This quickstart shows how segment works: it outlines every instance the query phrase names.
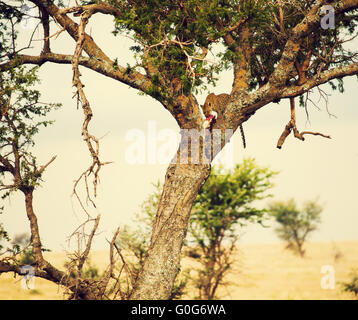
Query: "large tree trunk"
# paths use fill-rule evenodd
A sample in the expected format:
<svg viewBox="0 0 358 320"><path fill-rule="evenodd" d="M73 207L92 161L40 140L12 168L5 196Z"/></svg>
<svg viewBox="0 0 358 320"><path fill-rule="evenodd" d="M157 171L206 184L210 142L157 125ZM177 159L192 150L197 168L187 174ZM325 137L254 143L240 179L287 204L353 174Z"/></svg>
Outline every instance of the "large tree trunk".
<svg viewBox="0 0 358 320"><path fill-rule="evenodd" d="M157 212L156 220L154 224L150 247L144 264L134 288L131 298L133 300L164 300L170 297L175 279L180 269L180 255L182 246L186 235L191 209L194 201L201 187L210 175L210 164L171 164L168 168L161 198Z"/></svg>

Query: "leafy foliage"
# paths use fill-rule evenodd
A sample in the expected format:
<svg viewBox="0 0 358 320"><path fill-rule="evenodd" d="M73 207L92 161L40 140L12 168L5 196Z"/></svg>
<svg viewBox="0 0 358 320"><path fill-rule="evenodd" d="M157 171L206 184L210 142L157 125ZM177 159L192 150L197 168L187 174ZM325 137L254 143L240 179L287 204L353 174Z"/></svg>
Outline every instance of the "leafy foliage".
<svg viewBox="0 0 358 320"><path fill-rule="evenodd" d="M262 224L267 209L258 209L257 200L262 200L270 196L267 192L273 185L271 181L276 172L258 166L253 159L245 159L242 164L237 165L232 171L214 170L204 185L195 201L190 219L189 236L192 248L198 248L197 259L202 266L195 281L199 294L199 299L215 299L217 287L224 283L224 277L230 269L233 262L233 255L238 238L238 227L244 227L249 221Z"/></svg>
<svg viewBox="0 0 358 320"><path fill-rule="evenodd" d="M37 73L37 68L29 69L23 66L18 66L0 74L0 185L0 192L3 200L13 192L19 190L23 191L32 190L40 185L42 172L37 163L35 155L31 152L31 148L35 145L34 137L39 131L41 127L45 127L53 122L47 119L43 120L41 118L47 117L49 112L53 109L59 107L59 104L47 104L40 101L40 92L34 88L38 82ZM18 265L25 265L34 263L33 251L33 247L29 238L26 234L16 235L10 244L11 239L1 224L0 233L0 239L6 242L6 251L16 257ZM4 248L5 244L1 244L0 249ZM42 251L48 251L47 249L41 248Z"/></svg>
<svg viewBox="0 0 358 320"><path fill-rule="evenodd" d="M14 26L20 23L24 15L21 11L20 8L16 8L7 4L0 0L0 63L6 60L6 55L3 53L8 53L12 52L14 54L13 49L14 51L14 41L16 41L18 32L15 30Z"/></svg>
<svg viewBox="0 0 358 320"><path fill-rule="evenodd" d="M287 40L292 34L294 26L304 20L306 12L315 4L313 0L306 0L282 1L282 12L284 17L282 31L278 27L275 18L279 16L279 6L276 1L256 0L241 1L237 0L186 0L180 1L164 0L145 0L121 1L107 0L108 3L120 9L122 13L116 20L114 35L126 33L138 43L131 48L137 58L137 65L132 68L154 65L158 71L156 75L157 79L171 80L176 77L181 80L185 91L197 90L201 88L205 89L207 84L215 84L220 71L231 68L234 62L240 59L240 53L236 46L242 43L237 27L241 21L245 21L247 27L251 30L249 39L245 39L251 47L251 69L250 90L266 83L280 60ZM308 34L298 58L298 62L302 62L310 51L312 55L312 62L307 76L311 76L322 70L320 57L336 56L332 61L332 66L339 66L352 62L346 57L355 57L354 53L344 46L344 37L355 33L357 26L357 20L353 12L336 14L335 18L336 24L335 28L326 30L318 28L312 33ZM202 59L203 48L210 50L216 57L214 64L208 63L208 60ZM234 41L230 44L223 40L228 33ZM157 90L159 94L163 94L159 88L163 85L159 82L153 90ZM332 48L332 52L327 52L327 48ZM192 69L187 67L190 62ZM194 80L191 74L195 74Z"/></svg>
<svg viewBox="0 0 358 320"><path fill-rule="evenodd" d="M209 64L201 58L204 48L210 49L213 43L222 43L221 38L226 34L228 29L246 17L250 17L253 26L258 26L262 23L269 21L271 7L264 0L254 1L223 1L213 0L195 1L149 0L123 1L119 2L109 0L108 3L118 7L124 13L116 21L114 35L125 32L132 36L138 44L131 48L138 60L138 66L151 64L158 69L158 78L165 78L169 80L176 78L181 80L185 91L189 92L193 89L203 86L205 82L215 84L219 72L230 67L229 63L236 54L234 48L222 46L217 55L220 59L216 64ZM192 70L188 70L188 62L192 62ZM194 81L190 72L196 75Z"/></svg>
<svg viewBox="0 0 358 320"><path fill-rule="evenodd" d="M271 178L277 173L271 171L267 168L261 168L257 166L253 159L245 159L242 164L237 165L232 171L224 171L220 169L213 169L211 175L200 191L192 209L191 224L191 233L194 237L199 245L207 246L211 242L219 237L230 236L235 232L235 228L238 223L241 227L249 221L262 223L266 209L258 209L253 206L254 201L263 199L268 196L264 193L272 187Z"/></svg>
<svg viewBox="0 0 358 320"><path fill-rule="evenodd" d="M86 52L90 59L102 66L95 71L114 77L111 71L116 71L116 79L140 90L159 100L178 119L182 117L187 124L195 115L196 103L187 104L182 101L196 102L193 96L188 99L175 99L179 89L183 94L196 93L210 84L215 84L221 71L235 67L241 71L241 58L247 54L249 70L244 70L248 79L249 91L266 84L276 68L288 41L293 34L295 26L306 19L310 8L322 2L311 0L245 0L179 0L105 0L118 9L109 13L116 16L114 34L125 33L134 39L135 43L131 49L137 60L134 66L122 67L117 59L112 62L112 70L104 62L102 52L88 36L84 41L86 46L95 48L92 53ZM25 16L20 6L7 4L0 0L0 61L2 70L9 70L0 74L0 148L2 155L0 169L0 189L5 197L15 190L34 190L41 181L42 170L38 169L36 157L29 151L34 144L33 138L41 126L46 126L52 122L37 120L47 115L54 106L40 103L39 92L30 88L37 82L36 70L20 67L20 63L35 63L42 65L46 59L68 64L68 57L49 52L49 42L54 40L49 31L49 21L62 25L64 31L71 34L73 38L78 26L67 17L64 22L56 18L72 14L78 17L86 8L71 8L67 13L50 10L46 3L30 2L40 10L38 20L44 31L44 46L40 56L20 56L23 50L29 49L33 39L31 37L28 47L19 48L18 25ZM191 252L192 256L203 257L204 271L200 275L200 295L213 299L217 287L230 267L230 258L236 239L236 227L245 225L249 221L262 222L265 211L254 208L253 202L265 198L264 193L270 186L270 172L258 172L252 167L256 175L244 170L240 174L241 169L236 167L230 179L225 172L214 172L213 177L203 188L193 208L191 235L190 240L197 245L201 253ZM308 69L303 72L306 78L312 78L329 69L357 63L358 54L344 46L356 32L357 22L356 10L347 9L348 13L336 14L336 27L331 30L318 29L308 33L302 33L304 41L299 40L299 53L293 62L302 67L309 57ZM280 88L270 89L261 101L279 101L274 91L294 86L301 81L300 69L295 65L297 73L290 64L279 83ZM127 233L127 240L135 243L127 249L134 250L140 266L148 246L148 241ZM335 89L344 92L343 78L332 73L337 79L328 83ZM312 231L307 219L301 226L305 230L304 235ZM159 197L155 196L148 204L147 210L156 205ZM1 224L0 239L10 240ZM251 116L253 112L245 113L244 106L237 116ZM71 5L62 0L55 0L60 7ZM318 213L313 210L310 219L318 221ZM81 4L85 5L102 1L82 0ZM209 51L215 59L214 64L206 58ZM145 70L146 75L136 73L131 75L135 69ZM293 220L298 225L301 217L298 212ZM175 112L170 108L173 101L178 101ZM252 99L248 99L248 104L256 103ZM147 221L153 222L154 213ZM327 1L338 6L339 2ZM178 292L184 287L179 283ZM304 97L299 100L304 106ZM246 27L249 33L242 32ZM246 80L243 87L246 92ZM95 271L90 276L96 277Z"/></svg>
<svg viewBox="0 0 358 320"><path fill-rule="evenodd" d="M40 119L46 117L51 110L58 108L61 104L48 104L40 102L40 94L38 90L34 89L34 85L39 81L36 75L37 68L29 69L21 66L0 74L0 90L2 94L0 100L1 117L0 118L0 155L12 165L19 172L12 172L4 167L0 171L0 188L2 185L7 192L2 197L8 196L11 192L23 187L27 187L36 188L41 180L41 174L38 169L38 165L35 157L30 150L35 145L34 137L39 131L41 127L45 127L54 122L47 119L43 120ZM5 176L10 173L14 176L14 182L11 186Z"/></svg>
<svg viewBox="0 0 358 320"><path fill-rule="evenodd" d="M305 253L303 245L309 235L318 228L318 224L320 221L320 215L323 209L323 208L314 201L308 201L304 203L302 210L298 209L294 200L290 199L289 201L285 202L278 201L270 204L269 209L271 214L279 225L276 229L278 236L282 239L287 242L287 248L292 250L303 257Z"/></svg>

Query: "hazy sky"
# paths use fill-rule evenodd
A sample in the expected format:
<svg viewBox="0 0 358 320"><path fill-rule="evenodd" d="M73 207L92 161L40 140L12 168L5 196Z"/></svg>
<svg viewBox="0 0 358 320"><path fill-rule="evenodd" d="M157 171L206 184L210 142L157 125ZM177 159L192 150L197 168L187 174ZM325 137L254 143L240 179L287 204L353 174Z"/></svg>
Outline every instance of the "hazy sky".
<svg viewBox="0 0 358 320"><path fill-rule="evenodd" d="M304 143L289 136L281 151L276 148L277 141L289 119L289 104L284 101L279 104L270 104L259 111L244 125L248 149L242 149L240 134L236 132L233 142L236 162L240 162L244 157L254 157L260 166L269 166L272 170L281 171L274 181L275 187L272 191L276 200L286 200L294 196L300 206L303 201L317 198L324 207L320 229L312 236L312 240L323 241L358 240L358 190L357 186L358 176L358 105L358 84L355 78L346 79L346 91L343 95L332 91L326 86L326 91L332 94L329 99L330 112L338 118L330 117L325 109L325 104L321 101L318 110L313 104L309 104L310 122L308 124L304 109L299 108L297 112L297 125L300 130L318 131L333 136L332 140L309 135ZM116 227L129 223L143 201L153 189L152 182L163 181L167 165L129 165L125 159L125 152L132 143L125 139L127 133L134 128L147 132L148 121L155 121L157 132L164 129L179 131L175 121L161 105L152 98L138 95L136 91L116 81L82 68L82 78L88 98L94 111L94 117L89 129L98 137L106 135L101 141L101 160L115 162L102 169L96 210L90 210L94 217L101 212L100 233L94 242L94 248L99 249L108 247L106 240L110 238ZM80 134L83 115L81 110L77 110L71 85L72 74L70 66L47 64L40 69L42 101L61 102L64 106L50 115L57 123L38 134L35 152L44 164L54 155L58 156L45 173L43 187L36 190L34 202L44 246L53 250L66 249L66 239L85 218L75 201L71 201L73 182L90 163L88 152ZM132 61L128 52L129 40L124 37L114 37L110 34L112 23L109 17L96 17L88 27L93 38L112 59L117 58L122 65ZM29 230L22 194L18 193L6 202L6 212L0 218L11 235ZM251 226L241 230L242 242L272 242L277 240L272 228L265 229L257 226ZM73 41L68 41L67 35L63 33L52 45L53 52L73 54L74 46ZM217 93L229 92L232 81L231 72L221 74L218 86L210 91ZM206 93L197 98L203 104ZM164 143L158 140L158 148ZM318 97L312 94L316 102ZM34 53L40 50L35 48Z"/></svg>

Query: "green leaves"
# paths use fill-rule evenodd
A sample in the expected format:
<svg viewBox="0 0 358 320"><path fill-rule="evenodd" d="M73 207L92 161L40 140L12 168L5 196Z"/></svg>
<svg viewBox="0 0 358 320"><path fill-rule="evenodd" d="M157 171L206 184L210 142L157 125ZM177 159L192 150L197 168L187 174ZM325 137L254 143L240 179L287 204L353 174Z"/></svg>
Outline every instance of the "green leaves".
<svg viewBox="0 0 358 320"><path fill-rule="evenodd" d="M220 238L225 236L232 237L238 232L234 228L239 225L244 225L249 221L253 221L262 223L266 209L258 209L254 206L255 200L261 200L269 196L266 192L273 186L271 180L276 173L266 168L257 167L253 159L245 159L243 163L238 165L231 171L224 171L221 169L214 169L209 178L199 193L192 210L190 229L194 237L196 242L206 244L217 241Z"/></svg>
<svg viewBox="0 0 358 320"><path fill-rule="evenodd" d="M303 21L315 2L310 0L281 2L261 0L248 0L244 1L234 0L187 0L177 1L167 0L157 1L149 0L119 1L106 0L111 4L119 8L122 14L116 18L114 34L122 32L130 34L137 43L133 48L137 57L139 65L144 65L148 61L159 70L163 77L170 81L174 78L188 77L190 85L184 88L188 91L198 92L209 84L215 84L218 73L225 69L230 69L240 58L239 53L243 41L248 41L250 46L250 72L249 89L254 90L267 82L280 60L286 43L292 34L294 28ZM322 64L327 62L327 67L335 67L355 61L356 53L348 51L345 45L347 35L355 35L357 27L356 9L346 13L337 13L335 17L336 25L334 29L323 30L318 24L313 33L309 33L304 40L298 60L303 57L309 52L313 52L310 67L306 74L311 77L322 70ZM206 60L199 64L197 59L201 56L203 47L209 50L215 57L214 65ZM243 20L250 32L246 39L241 38ZM175 40L179 42L188 44L181 46L176 43L159 44L164 41ZM228 42L225 38L228 34L232 39ZM343 92L343 83L338 89Z"/></svg>
<svg viewBox="0 0 358 320"><path fill-rule="evenodd" d="M248 221L262 223L267 210L259 208L257 201L270 196L267 192L272 186L271 180L276 173L267 168L259 167L253 159L246 159L232 170L214 169L209 178L203 186L193 206L189 227L189 240L195 248L199 248L198 260L202 266L198 273L198 277L195 281L195 285L199 289L199 299L215 299L217 287L223 283L224 276L230 268L233 261L233 255L239 234L238 227L246 225Z"/></svg>
<svg viewBox="0 0 358 320"><path fill-rule="evenodd" d="M230 171L219 167L213 170L210 176L200 191L193 205L189 225L187 241L189 249L186 254L201 264L196 277L190 279L198 290L200 299L211 299L215 298L217 287L222 284L225 273L230 269L236 242L238 238L237 226L244 226L248 221L262 222L266 213L266 209L260 209L256 201L271 196L266 192L273 186L271 180L277 173L263 167L259 167L253 159L247 159ZM130 232L126 229L123 230L118 242L123 249L130 249L137 257L140 263L148 249L151 228L154 222L157 209L161 196L162 187L159 182L155 185L155 190L142 205L143 214L141 221L137 218L137 226L141 222L142 229L135 232Z"/></svg>
<svg viewBox="0 0 358 320"><path fill-rule="evenodd" d="M142 63L149 62L154 65L169 79L187 77L193 80L188 68L188 63L192 63L193 72L200 81L190 81L190 87L185 88L189 91L205 85L205 81L214 82L214 75L230 65L226 62L232 59L232 49L227 48L217 54L222 57L214 68L202 60L198 60L202 53L202 47L210 49L211 45L220 41L226 33L225 29L234 25L244 17L249 16L258 21L267 18L267 6L264 1L247 1L242 5L240 1L228 1L208 0L196 1L192 0L178 1L164 0L160 1L148 0L134 0L136 1L108 2L119 8L123 14L115 20L115 35L121 32L129 34L139 43L131 48ZM164 40L176 40L178 43L167 43L159 45ZM185 44L181 46L178 42ZM192 57L190 62L188 56Z"/></svg>
<svg viewBox="0 0 358 320"><path fill-rule="evenodd" d="M36 74L37 68L28 69L22 66L1 73L0 78L0 92L1 90L0 105L1 114L0 121L0 154L3 158L0 164L4 166L5 170L0 171L0 187L7 191L1 195L5 197L21 186L34 188L39 185L41 178L41 173L39 173L36 158L31 152L30 148L35 144L34 137L39 131L41 127L46 127L54 122L46 119L42 120L41 118L46 117L51 110L58 108L61 105L52 103L48 104L40 101L40 92L33 87L38 81ZM9 185L9 180L6 175L7 172L12 174L15 182L13 187L5 187ZM9 170L9 165L13 167L13 171Z"/></svg>

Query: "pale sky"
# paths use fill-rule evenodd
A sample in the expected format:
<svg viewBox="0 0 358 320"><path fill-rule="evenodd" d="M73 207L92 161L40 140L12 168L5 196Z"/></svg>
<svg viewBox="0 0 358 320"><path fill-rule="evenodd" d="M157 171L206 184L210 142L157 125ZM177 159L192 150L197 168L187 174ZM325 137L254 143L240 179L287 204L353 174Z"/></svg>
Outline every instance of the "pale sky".
<svg viewBox="0 0 358 320"><path fill-rule="evenodd" d="M233 140L236 163L246 157L254 157L258 165L265 166L280 172L274 180L275 187L272 191L275 200L286 200L294 196L300 206L303 201L317 198L324 207L320 229L313 234L311 240L318 241L358 240L358 204L357 200L358 162L358 84L356 78L346 79L345 94L331 92L329 86L324 86L331 95L329 101L330 112L338 117L330 117L326 111L324 102L319 104L321 111L309 104L310 124L307 123L304 108L297 109L297 125L300 130L318 131L332 136L332 140L309 135L304 143L289 136L281 151L276 148L277 141L289 119L289 106L287 102L267 105L259 111L244 125L248 149L243 150L239 131ZM143 201L153 189L152 182L163 181L167 165L131 165L125 162L125 151L132 144L124 139L128 131L136 128L147 132L148 121L156 121L157 131L164 129L178 130L175 120L160 104L150 97L138 95L137 91L119 82L82 68L82 80L94 113L90 129L97 137L106 135L101 141L101 160L115 162L103 168L100 175L101 181L98 191L97 210L91 210L93 217L101 212L100 233L96 238L92 248L98 249L109 248L106 239L110 239L115 229L129 223ZM34 207L38 220L44 246L52 250L61 250L67 248L66 239L86 217L71 198L73 182L90 163L88 152L80 134L83 115L81 110L77 110L71 85L72 73L70 65L45 64L40 70L42 101L61 102L64 106L50 115L56 122L53 126L43 129L38 136L35 152L42 163L46 162L54 155L58 156L45 173L43 187L35 192ZM128 52L129 40L123 37L115 37L110 34L112 23L110 17L95 17L88 28L93 38L112 59L117 58L122 65L132 61ZM29 231L22 194L18 193L5 203L6 211L0 218L11 235ZM265 229L259 226L250 226L239 231L242 235L241 242L265 243L278 241L272 227ZM52 45L53 52L72 54L75 44L63 33ZM217 94L230 91L232 76L230 72L222 73L217 87L210 90ZM206 93L197 98L203 104ZM164 143L158 140L158 147Z"/></svg>

